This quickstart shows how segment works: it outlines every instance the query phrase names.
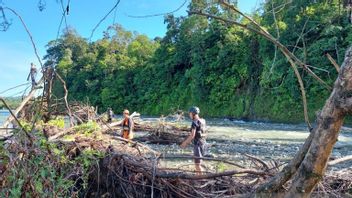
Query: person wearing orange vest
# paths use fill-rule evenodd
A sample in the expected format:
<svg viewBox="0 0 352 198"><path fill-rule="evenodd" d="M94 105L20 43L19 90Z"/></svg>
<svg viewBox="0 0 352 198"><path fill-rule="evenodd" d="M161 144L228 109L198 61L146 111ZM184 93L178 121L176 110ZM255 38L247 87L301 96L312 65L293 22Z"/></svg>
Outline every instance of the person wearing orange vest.
<svg viewBox="0 0 352 198"><path fill-rule="evenodd" d="M133 125L134 127L133 121L129 116L129 110L125 109L123 112L123 119L120 123L119 125L122 126L121 135L121 137L125 139L132 140L133 138Z"/></svg>

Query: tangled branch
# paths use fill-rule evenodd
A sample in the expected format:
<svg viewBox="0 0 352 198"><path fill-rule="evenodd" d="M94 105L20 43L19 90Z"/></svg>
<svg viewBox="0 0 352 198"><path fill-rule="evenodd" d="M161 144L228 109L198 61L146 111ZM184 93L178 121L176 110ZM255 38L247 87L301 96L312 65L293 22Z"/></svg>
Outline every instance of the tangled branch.
<svg viewBox="0 0 352 198"><path fill-rule="evenodd" d="M126 14L126 16L133 18L147 18L152 17L163 16L172 14L179 11L180 10L185 6L188 1L189 0L185 0L179 7L172 11L164 13L153 14L147 15L130 15Z"/></svg>

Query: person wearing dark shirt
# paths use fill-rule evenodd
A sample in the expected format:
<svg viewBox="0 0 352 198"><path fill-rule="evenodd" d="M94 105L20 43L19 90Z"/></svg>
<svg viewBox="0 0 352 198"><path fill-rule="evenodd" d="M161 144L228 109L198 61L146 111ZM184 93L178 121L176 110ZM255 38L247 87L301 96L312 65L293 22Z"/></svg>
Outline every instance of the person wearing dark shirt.
<svg viewBox="0 0 352 198"><path fill-rule="evenodd" d="M194 146L193 147L193 151L195 159L194 158L195 166L195 167L197 174L201 174L202 172L201 162L203 161L199 158L202 158L205 154L205 143L206 145L205 136L205 130L206 124L205 120L199 117L200 110L199 108L194 106L195 107L191 107L189 111L189 115L192 120L191 130L191 134L184 140L180 146L182 148L184 148L193 141Z"/></svg>

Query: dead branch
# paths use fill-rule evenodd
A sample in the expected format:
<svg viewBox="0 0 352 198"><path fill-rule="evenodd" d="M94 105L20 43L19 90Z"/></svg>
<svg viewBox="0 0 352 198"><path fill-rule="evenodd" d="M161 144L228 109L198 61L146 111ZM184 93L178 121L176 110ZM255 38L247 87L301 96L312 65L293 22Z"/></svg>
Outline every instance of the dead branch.
<svg viewBox="0 0 352 198"><path fill-rule="evenodd" d="M264 169L265 167L267 171L268 170L270 169L267 163L260 159L254 156L247 154L243 154L246 156L254 160L259 162L259 163L263 165Z"/></svg>
<svg viewBox="0 0 352 198"><path fill-rule="evenodd" d="M346 156L338 159L333 160L328 162L328 165L331 166L341 163L352 160L352 155L348 155L350 156Z"/></svg>
<svg viewBox="0 0 352 198"><path fill-rule="evenodd" d="M71 128L64 130L52 136L48 137L48 141L53 141L57 139L70 133L74 132L74 128Z"/></svg>
<svg viewBox="0 0 352 198"><path fill-rule="evenodd" d="M16 11L11 8L7 7L2 7L5 11L6 9L10 11L18 17L22 24L22 25L25 29L27 33L27 34L29 37L37 59L41 66L41 67L43 71L43 64L42 64L40 56L39 57L38 52L32 36L32 35L29 30L27 26L22 18Z"/></svg>
<svg viewBox="0 0 352 198"><path fill-rule="evenodd" d="M330 62L332 63L338 73L340 71L340 67L337 63L331 56L329 53L326 53L326 55Z"/></svg>
<svg viewBox="0 0 352 198"><path fill-rule="evenodd" d="M24 98L20 105L19 105L13 113L15 114L13 115L18 115L18 114L25 106L34 96L35 93L37 89L32 89L26 97L27 98ZM16 117L10 116L4 121L4 122L2 126L2 128L6 128L15 118ZM44 78L43 77L39 80L38 84L41 84L42 83Z"/></svg>
<svg viewBox="0 0 352 198"><path fill-rule="evenodd" d="M112 12L116 9L120 2L120 0L117 0L115 4L109 12L101 19L93 29L90 36L89 40L90 42L93 36L95 31L99 26L111 13Z"/></svg>
<svg viewBox="0 0 352 198"><path fill-rule="evenodd" d="M1 92L0 93L0 94L4 94L6 92L17 88L22 86L26 86L26 85L30 84L30 82L26 82L28 83L25 83L12 87L5 90Z"/></svg>
<svg viewBox="0 0 352 198"><path fill-rule="evenodd" d="M186 179L190 180L194 180L211 179L220 177L236 175L237 174L251 174L261 176L265 176L269 175L273 176L271 174L267 172L257 171L249 169L244 169L246 170L234 171L227 171L219 173L213 173L201 175L193 175L187 174L183 172L163 173L156 173L156 177L163 178Z"/></svg>
<svg viewBox="0 0 352 198"><path fill-rule="evenodd" d="M126 13L126 16L133 18L146 18L153 17L162 16L169 15L178 11L186 4L188 0L185 0L179 7L172 11L164 13L153 14L147 15L139 15L141 16L133 15L127 15Z"/></svg>
<svg viewBox="0 0 352 198"><path fill-rule="evenodd" d="M296 176L293 180L289 190L285 195L287 197L292 197L298 193L304 197L308 197L321 179L326 169L327 163L338 137L342 125L346 116L352 113L352 98L350 93L352 92L352 46L346 50L345 58L340 70L337 80L335 81L334 88L329 98L326 102L323 108L317 117L317 125L314 130L314 136L311 144L305 157L297 170Z"/></svg>
<svg viewBox="0 0 352 198"><path fill-rule="evenodd" d="M66 109L67 109L70 122L70 125L71 127L74 126L72 114L70 107L69 107L67 98L68 96L68 91L66 85L66 83L56 71L55 70L55 74L61 82L63 86L65 93L64 98Z"/></svg>
<svg viewBox="0 0 352 198"><path fill-rule="evenodd" d="M220 159L207 157L202 157L188 156L172 155L161 155L160 158L163 159L200 159L208 161L215 161L224 163L232 165L240 168L245 169L245 167L241 165L235 163L224 159Z"/></svg>
<svg viewBox="0 0 352 198"><path fill-rule="evenodd" d="M282 44L278 41L268 32L254 20L250 17L242 12L237 8L233 5L224 0L219 0L219 4L220 3L249 20L250 21L259 29L258 33L266 38L268 38L272 43L280 48L282 52L288 59L293 61L296 64L300 66L308 72L311 76L317 80L327 88L330 90L333 88L329 85L319 77L313 72L300 60L293 54ZM252 29L247 29L250 30Z"/></svg>
<svg viewBox="0 0 352 198"><path fill-rule="evenodd" d="M14 120L16 120L16 121L18 125L21 129L22 130L23 130L31 143L32 145L33 141L33 140L31 136L27 130L22 126L21 122L17 119L16 115L15 115L7 104L5 100L1 97L0 98L1 102L2 101L5 106L5 107L10 113Z"/></svg>

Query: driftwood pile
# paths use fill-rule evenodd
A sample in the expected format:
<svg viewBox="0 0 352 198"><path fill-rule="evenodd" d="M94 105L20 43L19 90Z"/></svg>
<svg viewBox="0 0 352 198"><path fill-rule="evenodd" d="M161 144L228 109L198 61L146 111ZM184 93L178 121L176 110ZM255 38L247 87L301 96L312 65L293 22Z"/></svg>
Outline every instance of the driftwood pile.
<svg viewBox="0 0 352 198"><path fill-rule="evenodd" d="M325 195L325 197L351 197L352 193L352 167L351 167L349 168L348 168L336 171L328 171L323 178L322 182L319 183L314 193L313 192L313 196L318 197L322 195ZM349 195L346 194L349 193Z"/></svg>
<svg viewBox="0 0 352 198"><path fill-rule="evenodd" d="M250 182L251 180L266 176L266 172L250 170L237 171L237 178L231 176L236 172L225 173L224 175L216 174L207 174L198 176L191 172L184 170L170 170L158 168L158 158L146 158L142 156L135 156L124 153L114 151L99 162L99 165L94 166L89 182L92 186L88 191L88 197L92 196L125 197L149 197L152 195L156 197L208 197L227 196L246 193L251 191L255 184Z"/></svg>
<svg viewBox="0 0 352 198"><path fill-rule="evenodd" d="M44 154L43 166L51 166L60 172L67 171L66 179L73 181L72 187L67 191L59 188L53 183L46 184L47 180L43 178L43 184L48 185L47 188L54 191L67 192L66 196L91 197L151 197L206 197L221 197L248 196L259 185L276 174L280 167L280 163L270 163L249 155L245 156L250 163L252 167L243 167L222 159L207 158L203 160L218 161L232 165L233 169L222 172L208 172L198 175L191 170L175 168L163 167L159 164L160 160L176 156L167 157L155 151L140 143L126 140L122 138L104 133L100 130L95 131L89 135L78 132L72 128L66 129L56 129L52 132L48 131L46 134L49 144L55 144L64 151L65 155L72 161L79 158L86 150L98 151L104 155L89 159L91 164L87 171L82 171L82 164L63 164L51 149L36 148L27 143L22 143L15 140L10 142L7 149L16 153L8 159L8 163L0 166L2 172L1 177L3 191L8 189L7 177L10 171L20 168L28 172L27 179L22 188L35 192L33 188L35 177L29 176L32 169L32 163L27 163L36 155ZM316 190L314 196L319 197L323 196L338 197L351 191L352 179L352 170L345 170L341 172L329 172ZM87 186L82 185L84 177L86 179ZM73 137L67 139L68 134ZM189 155L187 159L193 159ZM12 193L7 191L8 195Z"/></svg>
<svg viewBox="0 0 352 198"><path fill-rule="evenodd" d="M152 195L155 197L228 197L241 195L246 196L250 194L256 187L277 173L281 165L277 162L273 163L269 163L253 156L245 155L252 167L244 167L222 159L206 158L203 160L218 161L237 167L232 170L223 172L206 172L199 176L191 170L163 167L160 166L159 161L171 158L179 158L176 156L164 156L144 145L137 142L130 142L119 137L97 133L99 137L94 136L90 137L86 137L80 134L75 134L76 138L72 141L67 141L60 139L52 139L53 142L65 145L67 155L72 159L78 156L85 149L91 149L98 150L105 153L105 157L98 159L90 168L88 179L89 187L83 190L84 196L113 197L149 197ZM348 169L341 171L329 171L322 181L318 186L314 193L314 197L328 196L331 197L339 197L343 194L347 193L351 193L352 183L352 170ZM192 159L194 157L189 156L187 157L183 156L182 158Z"/></svg>
<svg viewBox="0 0 352 198"><path fill-rule="evenodd" d="M216 173L209 172L199 175L190 170L178 169L164 167L160 167L159 161L165 159L163 155L138 142L128 141L119 137L103 134L99 131L89 137L72 132L70 136L74 136L74 140L68 141L61 135L46 133L53 135L48 137L50 141L61 145L67 155L71 159L78 157L86 149L91 149L100 151L105 153L105 157L97 159L97 163L93 163L89 172L88 182L89 186L82 195L90 197L94 196L115 197L150 197L151 194L156 197L208 197L227 196L247 193L262 181L276 173L278 168L267 164L259 159L251 157L247 158L254 161L255 166L248 169L243 167L239 167L234 170ZM223 163L232 163L224 160ZM193 159L190 155L187 159ZM205 160L212 160L210 157Z"/></svg>
<svg viewBox="0 0 352 198"><path fill-rule="evenodd" d="M146 142L154 144L172 144L174 143L179 144L183 141L184 141L187 136L189 136L190 132L190 128L189 128L185 126L178 126L172 123L168 123L164 122L163 123L159 123L156 125L150 125L146 124L136 125L136 130L139 131L148 131L148 134L144 136L135 139L141 142Z"/></svg>
<svg viewBox="0 0 352 198"><path fill-rule="evenodd" d="M76 119L78 124L88 122L89 120L93 120L96 116L96 111L94 107L88 105L84 105L80 103L74 103L70 105L70 107L72 112L72 116Z"/></svg>

